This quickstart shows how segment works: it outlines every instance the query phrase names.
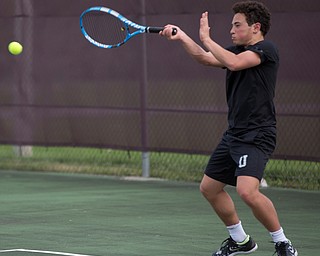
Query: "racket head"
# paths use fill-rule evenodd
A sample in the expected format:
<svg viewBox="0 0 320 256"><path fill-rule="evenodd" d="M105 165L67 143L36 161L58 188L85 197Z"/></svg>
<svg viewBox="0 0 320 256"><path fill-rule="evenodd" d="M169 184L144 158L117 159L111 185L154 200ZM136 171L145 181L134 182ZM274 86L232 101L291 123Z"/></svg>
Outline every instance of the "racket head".
<svg viewBox="0 0 320 256"><path fill-rule="evenodd" d="M82 33L87 40L91 43L101 48L113 48L118 47L125 43L131 38L137 34L146 33L146 27L135 23L129 20L117 12L109 8L103 7L91 7L83 12L80 17L80 28Z"/></svg>

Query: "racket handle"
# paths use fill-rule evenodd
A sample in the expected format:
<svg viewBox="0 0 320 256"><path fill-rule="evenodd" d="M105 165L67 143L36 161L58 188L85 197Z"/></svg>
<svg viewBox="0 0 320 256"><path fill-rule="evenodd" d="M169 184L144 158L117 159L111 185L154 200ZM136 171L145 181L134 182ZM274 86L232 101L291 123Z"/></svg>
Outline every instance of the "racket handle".
<svg viewBox="0 0 320 256"><path fill-rule="evenodd" d="M146 30L147 33L160 33L158 32L163 31L164 27L147 27ZM177 33L177 28L173 28L172 31L172 35L176 35Z"/></svg>

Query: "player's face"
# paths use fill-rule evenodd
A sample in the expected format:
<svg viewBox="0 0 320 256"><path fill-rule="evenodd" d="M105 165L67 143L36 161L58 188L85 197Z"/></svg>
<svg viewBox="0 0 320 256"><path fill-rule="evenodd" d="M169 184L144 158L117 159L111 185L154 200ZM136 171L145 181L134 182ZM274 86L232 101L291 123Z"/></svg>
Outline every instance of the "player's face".
<svg viewBox="0 0 320 256"><path fill-rule="evenodd" d="M246 19L245 15L241 13L238 13L234 15L232 22L232 27L230 32L231 34L231 38L234 44L237 45L245 45L243 46L249 45L253 35L253 26L249 26L246 20Z"/></svg>

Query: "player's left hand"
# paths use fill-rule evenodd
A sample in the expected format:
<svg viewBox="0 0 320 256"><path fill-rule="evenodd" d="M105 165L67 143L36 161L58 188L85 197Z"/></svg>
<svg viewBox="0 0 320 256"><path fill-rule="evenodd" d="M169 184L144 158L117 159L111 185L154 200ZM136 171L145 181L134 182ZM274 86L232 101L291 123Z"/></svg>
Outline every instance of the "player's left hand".
<svg viewBox="0 0 320 256"><path fill-rule="evenodd" d="M204 12L201 17L200 22L199 36L201 41L203 42L209 39L210 39L210 30L208 18L208 12Z"/></svg>

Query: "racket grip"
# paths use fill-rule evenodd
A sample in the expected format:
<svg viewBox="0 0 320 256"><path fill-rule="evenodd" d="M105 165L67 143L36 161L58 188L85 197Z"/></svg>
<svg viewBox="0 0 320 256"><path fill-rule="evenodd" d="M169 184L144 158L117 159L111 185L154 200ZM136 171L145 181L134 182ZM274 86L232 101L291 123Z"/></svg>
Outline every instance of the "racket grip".
<svg viewBox="0 0 320 256"><path fill-rule="evenodd" d="M157 33L161 32L164 28L165 27L147 27L146 32L149 33Z"/></svg>
<svg viewBox="0 0 320 256"><path fill-rule="evenodd" d="M147 27L146 30L147 33L160 33L158 32L163 31L164 27ZM172 31L172 35L176 35L177 33L177 28L173 28Z"/></svg>

